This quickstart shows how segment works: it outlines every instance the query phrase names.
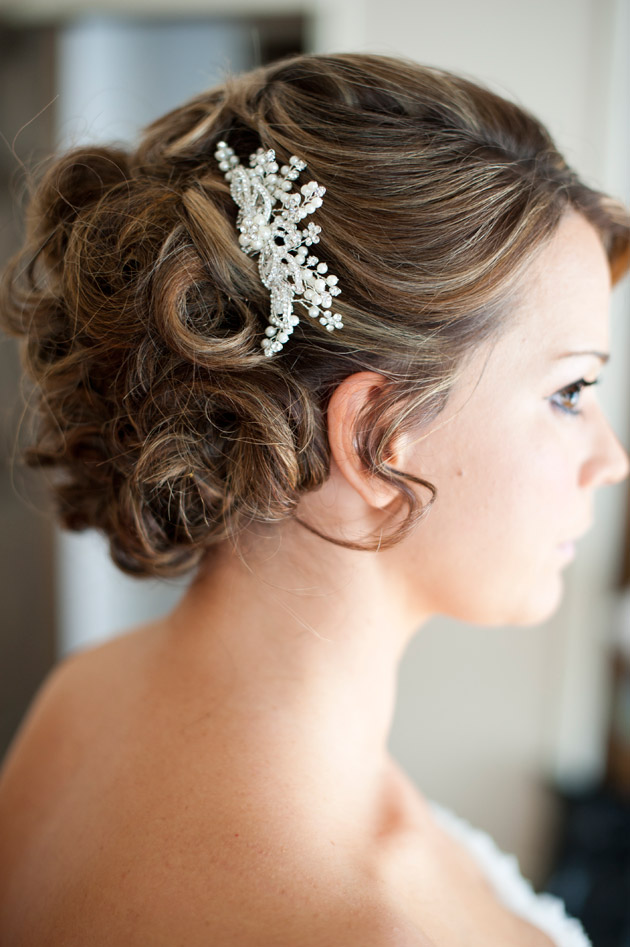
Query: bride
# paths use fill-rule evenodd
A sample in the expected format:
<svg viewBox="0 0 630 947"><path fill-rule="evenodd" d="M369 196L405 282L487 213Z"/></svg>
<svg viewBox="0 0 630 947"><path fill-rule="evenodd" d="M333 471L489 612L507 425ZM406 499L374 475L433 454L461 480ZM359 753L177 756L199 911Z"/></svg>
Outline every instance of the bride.
<svg viewBox="0 0 630 947"><path fill-rule="evenodd" d="M25 244L3 272L0 307L4 330L24 339L24 370L32 380L37 424L25 463L47 468L61 524L104 531L118 567L136 577L192 575L191 585L171 613L62 660L42 685L8 753L0 780L0 942L8 945L220 945L224 947L455 947L586 946L589 938L556 898L538 896L491 840L423 796L386 752L400 657L422 624L437 613L484 625L537 624L551 616L563 596L563 570L592 522L594 493L628 474L628 459L597 403L594 386L609 355L608 311L612 286L628 266L630 218L624 207L580 182L533 115L455 74L380 55L300 55L231 79L152 122L131 154L113 146L76 149L52 158L31 199Z"/></svg>

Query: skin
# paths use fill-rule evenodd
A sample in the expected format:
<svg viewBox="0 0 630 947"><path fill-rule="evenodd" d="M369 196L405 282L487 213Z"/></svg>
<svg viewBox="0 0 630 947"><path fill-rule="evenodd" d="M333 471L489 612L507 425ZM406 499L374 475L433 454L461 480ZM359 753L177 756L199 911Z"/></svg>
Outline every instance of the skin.
<svg viewBox="0 0 630 947"><path fill-rule="evenodd" d="M439 496L429 516L399 546L373 554L333 546L294 523L258 527L242 538L240 556L227 547L212 551L178 606L162 620L77 658L73 666L73 745L98 746L98 761L120 758L118 798L151 812L153 828L182 834L163 838L163 850L191 853L201 822L216 840L212 850L221 853L220 871L212 885L227 885L213 904L225 903L226 920L233 919L234 885L247 885L249 904L256 902L262 869L265 879L262 902L280 917L283 892L292 891L289 908L323 885L327 905L337 889L343 906L361 911L366 892L379 889L378 904L396 905L407 919L422 905L414 932L373 943L427 944L449 945L486 943L489 931L503 944L543 944L531 931L512 930L477 877L473 864L435 832L421 796L388 757L387 742L394 709L398 663L409 641L425 620L439 612L475 623L532 625L548 619L561 601L567 542L580 537L592 523L594 491L628 476L628 458L597 403L594 387L586 388L578 398L563 389L580 379L594 380L602 361L592 354L558 358L571 351L608 352L609 264L597 233L582 216L570 212L528 272L526 297L503 336L473 353L444 411L428 430L422 429L395 442L390 463L434 482ZM334 392L327 412L332 474L322 488L303 497L298 515L329 535L362 538L385 526L396 494L363 469L351 446L353 419L372 389L385 381L377 372L361 372L348 377ZM20 786L37 784L26 744L37 744L37 710L9 761L0 807L18 825ZM206 897L210 869L193 862L188 876L181 861L182 897ZM131 818L123 834L124 852L146 850L147 832ZM452 897L442 905L439 892L455 890L463 907L460 928ZM137 761L148 755L160 772L147 780ZM149 854L139 877L157 860ZM14 851L24 847L15 829ZM46 801L55 792L46 779ZM88 787L76 797L93 798ZM369 943L364 930L355 943Z"/></svg>

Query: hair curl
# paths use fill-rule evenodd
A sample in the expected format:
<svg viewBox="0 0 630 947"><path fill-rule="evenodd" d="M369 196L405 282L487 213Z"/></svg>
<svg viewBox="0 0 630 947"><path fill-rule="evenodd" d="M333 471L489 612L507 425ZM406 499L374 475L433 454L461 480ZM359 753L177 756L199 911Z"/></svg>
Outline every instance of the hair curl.
<svg viewBox="0 0 630 947"><path fill-rule="evenodd" d="M551 236L568 206L578 209L600 231L615 282L629 266L630 218L625 206L584 184L563 160L544 126L528 112L473 82L443 70L381 55L297 55L241 75L197 96L147 126L134 151L113 146L79 147L50 157L30 192L24 244L5 267L0 286L0 325L22 340L22 361L33 388L35 436L22 455L26 466L52 468L56 512L63 526L73 530L97 528L109 538L112 558L124 572L137 576L178 576L194 567L208 549L253 522L271 523L294 516L300 496L326 482L330 460L325 419L328 401L336 386L353 371L374 370L386 377L357 420L354 445L367 469L398 488L409 515L389 538L363 544L324 537L352 549L386 548L405 537L433 502L434 486L386 463L392 437L439 414L465 355L507 323L522 271ZM334 303L343 318L343 332L328 333L317 321L302 319L283 351L267 359L259 345L270 302L253 260L240 251L235 224L237 210L213 154L220 139L226 139L243 161L258 147L273 148L283 163L295 152L307 161L309 174L328 189L317 219L323 229L318 254L339 277L343 293ZM423 506L409 482L428 489L432 496Z"/></svg>

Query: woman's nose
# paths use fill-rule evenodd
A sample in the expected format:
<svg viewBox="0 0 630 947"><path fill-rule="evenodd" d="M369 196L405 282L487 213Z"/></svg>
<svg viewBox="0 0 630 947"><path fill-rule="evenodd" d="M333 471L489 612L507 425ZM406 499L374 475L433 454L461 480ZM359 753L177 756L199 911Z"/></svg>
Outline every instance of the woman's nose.
<svg viewBox="0 0 630 947"><path fill-rule="evenodd" d="M581 480L583 485L594 487L615 484L625 479L630 471L630 460L626 450L617 437L604 415L602 413L600 429L590 457L583 467Z"/></svg>

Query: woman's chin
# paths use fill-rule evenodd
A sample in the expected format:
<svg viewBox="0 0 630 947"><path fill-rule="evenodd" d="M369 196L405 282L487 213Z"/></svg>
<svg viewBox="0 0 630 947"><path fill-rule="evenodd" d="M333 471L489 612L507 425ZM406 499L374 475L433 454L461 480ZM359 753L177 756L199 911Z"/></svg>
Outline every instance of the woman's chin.
<svg viewBox="0 0 630 947"><path fill-rule="evenodd" d="M542 577L539 570L537 579L531 576L527 582L515 580L513 571L511 577L500 580L496 573L494 587L488 584L484 589L478 582L460 586L456 591L447 589L440 607L435 608L433 614L441 614L459 621L484 627L519 626L534 626L542 624L551 618L561 606L566 588L562 569L550 567L544 570Z"/></svg>
<svg viewBox="0 0 630 947"><path fill-rule="evenodd" d="M562 573L558 571L553 578L546 584L544 589L538 589L534 595L517 610L513 618L507 623L522 626L536 626L544 623L551 618L558 611L564 596L564 582Z"/></svg>
<svg viewBox="0 0 630 947"><path fill-rule="evenodd" d="M543 624L557 612L562 602L564 594L564 582L562 573L558 572L552 577L548 578L544 585L539 585L517 601L494 602L491 608L480 607L472 613L453 616L477 625L489 627L512 626L535 626Z"/></svg>

